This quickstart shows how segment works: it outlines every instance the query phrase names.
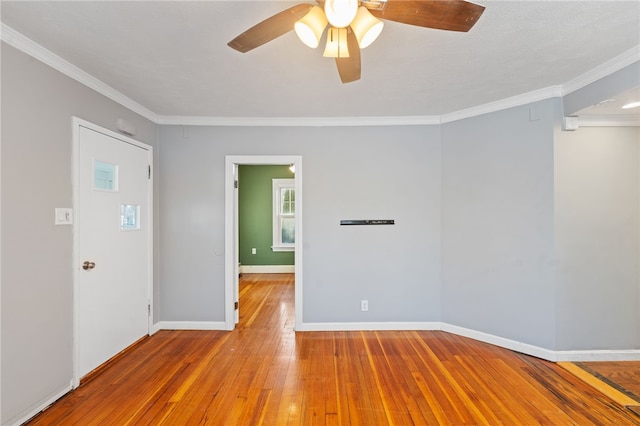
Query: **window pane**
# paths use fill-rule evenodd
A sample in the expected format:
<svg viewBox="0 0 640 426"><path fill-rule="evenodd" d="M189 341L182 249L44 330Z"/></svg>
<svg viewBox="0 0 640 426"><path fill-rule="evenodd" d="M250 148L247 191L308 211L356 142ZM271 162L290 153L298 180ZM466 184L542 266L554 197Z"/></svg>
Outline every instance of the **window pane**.
<svg viewBox="0 0 640 426"><path fill-rule="evenodd" d="M295 213L294 200L294 189L281 189L281 214L286 215L290 215Z"/></svg>
<svg viewBox="0 0 640 426"><path fill-rule="evenodd" d="M282 218L282 223L281 221L282 227L281 226L282 234L282 244L291 244L295 243L295 218Z"/></svg>
<svg viewBox="0 0 640 426"><path fill-rule="evenodd" d="M281 189L281 213L284 214L288 214L288 210L287 189Z"/></svg>
<svg viewBox="0 0 640 426"><path fill-rule="evenodd" d="M96 160L94 162L94 189L108 190L112 191L117 189L116 185L117 173L117 167L116 165L103 162Z"/></svg>
<svg viewBox="0 0 640 426"><path fill-rule="evenodd" d="M272 231L273 235L273 247L274 251L293 250L295 243L295 179L272 179L273 199L273 213L272 217L273 223Z"/></svg>
<svg viewBox="0 0 640 426"><path fill-rule="evenodd" d="M139 205L133 205L123 204L120 209L121 219L121 230L135 230L140 229L139 217L140 209Z"/></svg>

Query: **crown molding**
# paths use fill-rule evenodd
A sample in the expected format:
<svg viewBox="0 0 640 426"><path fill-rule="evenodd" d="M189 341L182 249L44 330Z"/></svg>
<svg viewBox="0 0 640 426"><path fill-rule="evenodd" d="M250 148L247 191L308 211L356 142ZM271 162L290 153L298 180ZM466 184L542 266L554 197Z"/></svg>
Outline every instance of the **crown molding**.
<svg viewBox="0 0 640 426"><path fill-rule="evenodd" d="M609 61L604 63L585 73L569 81L562 86L562 96L569 94L618 71L636 62L640 61L640 45L638 45L633 48L621 54Z"/></svg>
<svg viewBox="0 0 640 426"><path fill-rule="evenodd" d="M339 117L203 117L181 116L159 116L157 123L163 125L221 126L241 126L245 127L256 126L300 127L343 126L386 126L399 125L403 126L416 125L435 125L440 124L440 116L409 116L403 117L399 116Z"/></svg>
<svg viewBox="0 0 640 426"><path fill-rule="evenodd" d="M622 115L617 116L578 116L578 126L581 127L640 127L640 116Z"/></svg>
<svg viewBox="0 0 640 426"><path fill-rule="evenodd" d="M110 99L155 123L158 123L158 115L110 86L62 58L3 23L0 23L0 39L8 44L40 61Z"/></svg>
<svg viewBox="0 0 640 426"><path fill-rule="evenodd" d="M3 23L0 23L0 40L31 56L125 107L159 125L228 126L270 126L287 127L354 126L384 126L437 125L469 118L555 97L561 97L592 83L640 60L640 45L562 85L553 86L470 108L441 115L427 116L300 117L225 117L175 116L159 115L67 61ZM589 126L638 126L637 121L615 117L586 118L581 116L580 125Z"/></svg>
<svg viewBox="0 0 640 426"><path fill-rule="evenodd" d="M562 90L562 86L553 86L545 88L508 98L459 111L441 115L441 123L447 123L503 110L514 107L520 106L539 101L561 96Z"/></svg>

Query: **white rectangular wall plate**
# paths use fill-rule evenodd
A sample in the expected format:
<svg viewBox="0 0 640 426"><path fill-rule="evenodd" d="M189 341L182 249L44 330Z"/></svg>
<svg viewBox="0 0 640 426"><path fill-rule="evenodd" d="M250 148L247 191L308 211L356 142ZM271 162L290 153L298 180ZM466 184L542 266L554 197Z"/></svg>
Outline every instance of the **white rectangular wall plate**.
<svg viewBox="0 0 640 426"><path fill-rule="evenodd" d="M55 208L55 225L73 225L73 212L72 208Z"/></svg>

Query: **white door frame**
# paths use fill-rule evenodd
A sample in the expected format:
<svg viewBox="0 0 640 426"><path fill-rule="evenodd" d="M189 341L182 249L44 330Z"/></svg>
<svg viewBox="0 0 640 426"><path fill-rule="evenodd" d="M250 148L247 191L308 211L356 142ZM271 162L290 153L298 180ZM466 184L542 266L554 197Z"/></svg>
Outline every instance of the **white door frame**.
<svg viewBox="0 0 640 426"><path fill-rule="evenodd" d="M80 165L79 161L80 145L80 128L83 127L106 135L149 151L149 162L153 165L153 147L113 131L101 127L77 117L72 117L72 187L73 196L72 201L74 216L78 218L78 210L80 199ZM73 286L73 367L72 388L76 388L80 385L79 340L79 287L81 267L81 262L79 250L80 240L78 220L73 220L73 252L72 256ZM147 202L148 203L146 223L148 224L148 248L147 265L148 271L147 296L149 307L149 313L147 329L148 334L153 327L153 299L152 295L153 287L153 233L154 229L153 222L153 173L151 173Z"/></svg>
<svg viewBox="0 0 640 426"><path fill-rule="evenodd" d="M302 176L302 157L285 155L279 156L250 156L230 155L225 157L225 304L225 329L233 330L235 326L234 292L238 277L237 251L238 247L238 235L234 222L238 213L234 201L234 165L295 165L295 189L296 197L294 267L295 273L294 293L295 291L294 308L295 315L294 328L299 329L302 323L302 299L303 277L302 273L303 233L302 219L303 215Z"/></svg>

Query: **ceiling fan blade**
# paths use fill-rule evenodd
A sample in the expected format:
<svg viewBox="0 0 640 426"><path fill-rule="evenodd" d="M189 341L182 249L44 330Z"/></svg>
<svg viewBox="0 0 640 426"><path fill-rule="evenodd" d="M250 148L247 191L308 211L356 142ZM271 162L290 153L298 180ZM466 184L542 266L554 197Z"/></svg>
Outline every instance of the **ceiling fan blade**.
<svg viewBox="0 0 640 426"><path fill-rule="evenodd" d="M484 11L485 7L462 0L388 0L382 10L371 9L370 13L379 18L417 26L445 30L467 32L472 28Z"/></svg>
<svg viewBox="0 0 640 426"><path fill-rule="evenodd" d="M244 53L260 46L294 29L295 22L304 17L313 6L312 4L299 4L274 15L264 20L241 34L229 42L228 46L240 52Z"/></svg>
<svg viewBox="0 0 640 426"><path fill-rule="evenodd" d="M348 83L361 79L361 54L359 45L356 37L351 28L352 27L348 27L347 32L347 46L350 56L345 58L336 58L336 63L342 83Z"/></svg>

